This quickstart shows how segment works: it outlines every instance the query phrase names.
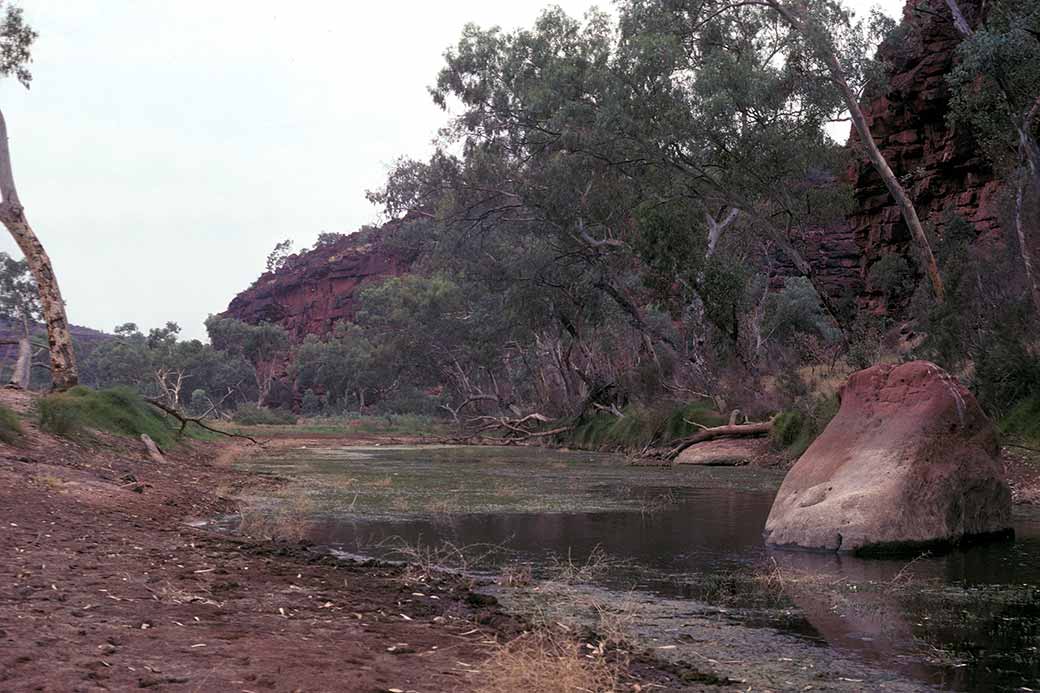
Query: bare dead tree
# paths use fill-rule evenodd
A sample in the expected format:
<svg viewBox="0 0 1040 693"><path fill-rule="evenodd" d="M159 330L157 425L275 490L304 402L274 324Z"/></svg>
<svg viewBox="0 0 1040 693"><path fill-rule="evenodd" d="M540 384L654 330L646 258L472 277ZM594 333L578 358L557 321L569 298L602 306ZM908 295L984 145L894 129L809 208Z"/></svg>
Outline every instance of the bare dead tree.
<svg viewBox="0 0 1040 693"><path fill-rule="evenodd" d="M185 374L183 370L170 368L162 366L155 371L154 376L163 398L170 407L179 407L180 395L184 381L192 376Z"/></svg>

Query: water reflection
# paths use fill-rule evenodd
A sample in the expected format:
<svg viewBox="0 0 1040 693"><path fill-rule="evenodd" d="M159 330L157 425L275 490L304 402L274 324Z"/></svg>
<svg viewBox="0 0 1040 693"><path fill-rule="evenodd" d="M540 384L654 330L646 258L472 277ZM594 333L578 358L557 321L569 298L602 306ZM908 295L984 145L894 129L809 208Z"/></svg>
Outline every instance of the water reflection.
<svg viewBox="0 0 1040 693"><path fill-rule="evenodd" d="M602 586L642 590L668 596L705 596L686 587L711 576L754 575L756 571L775 571L785 598L794 603L805 619L795 626L745 611L745 621L806 632L883 668L895 667L923 681L958 690L985 691L1040 686L1040 592L1040 513L1026 508L1015 511L1016 541L908 560L864 560L845 555L767 550L760 536L781 476L748 469L696 468L647 469L624 466L609 458L536 451L442 450L323 451L308 458L264 462L266 468L310 477L323 504L309 534L312 541L357 554L387 554L391 536L409 544L501 547L489 554L488 569L521 560L539 569L564 559L580 563L596 549L622 561L597 578ZM359 494L378 495L370 500L378 512L347 512L358 503ZM429 512L436 502L455 511Z"/></svg>

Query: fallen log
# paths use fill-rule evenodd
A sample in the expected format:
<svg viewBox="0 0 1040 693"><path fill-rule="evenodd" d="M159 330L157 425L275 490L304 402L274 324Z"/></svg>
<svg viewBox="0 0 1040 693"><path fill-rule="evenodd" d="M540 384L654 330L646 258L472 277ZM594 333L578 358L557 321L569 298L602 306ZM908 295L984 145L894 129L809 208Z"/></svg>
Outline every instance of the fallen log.
<svg viewBox="0 0 1040 693"><path fill-rule="evenodd" d="M765 435L769 434L773 426L773 418L767 421L741 424L733 423L715 427L705 428L692 435L681 440L664 455L668 459L674 459L684 450L696 444L720 438L749 437ZM732 421L736 417L730 417Z"/></svg>

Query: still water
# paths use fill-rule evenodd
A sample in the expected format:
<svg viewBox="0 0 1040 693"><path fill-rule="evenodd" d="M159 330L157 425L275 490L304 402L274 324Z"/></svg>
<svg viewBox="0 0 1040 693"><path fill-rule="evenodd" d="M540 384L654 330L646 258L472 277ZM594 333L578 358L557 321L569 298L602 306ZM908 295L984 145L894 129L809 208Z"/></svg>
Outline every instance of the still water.
<svg viewBox="0 0 1040 693"><path fill-rule="evenodd" d="M1015 510L1016 541L909 560L863 560L830 554L768 550L760 534L783 474L749 467L634 467L611 455L516 448L460 447L351 447L289 450L247 462L249 469L294 480L279 496L250 500L275 510L290 507L306 516L308 539L331 550L354 555L409 558L418 550L467 571L492 575L521 567L537 579L580 578L602 598L639 602L641 634L655 641L674 631L676 612L736 629L725 633L757 632L801 643L832 666L843 657L866 667L868 679L830 675L846 685L829 688L816 679L784 679L775 689L802 689L806 680L816 690L872 690L876 687L902 691L897 676L944 691L1040 690L1040 512L1028 508ZM738 639L725 645L730 653L746 649L752 661L763 643ZM778 661L794 661L802 652L797 647L778 650ZM787 674L767 672L769 681Z"/></svg>

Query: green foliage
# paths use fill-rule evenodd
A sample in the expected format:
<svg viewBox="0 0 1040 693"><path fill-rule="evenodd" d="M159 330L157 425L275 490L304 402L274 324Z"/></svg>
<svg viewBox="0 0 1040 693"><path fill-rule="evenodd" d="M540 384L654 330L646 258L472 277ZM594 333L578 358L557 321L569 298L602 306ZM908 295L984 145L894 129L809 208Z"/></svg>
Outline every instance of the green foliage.
<svg viewBox="0 0 1040 693"><path fill-rule="evenodd" d="M77 386L64 393L52 394L39 399L40 427L44 430L59 436L70 437L87 434L93 430L134 437L147 434L160 446L172 445L175 441L175 430L169 420L155 408L148 405L135 390L125 387L118 387L97 391L85 386Z"/></svg>
<svg viewBox="0 0 1040 693"><path fill-rule="evenodd" d="M365 391L377 385L375 377L383 374L375 371L374 346L360 326L339 322L335 327L332 334L323 340L310 334L296 350L290 371L298 388L314 395L305 407L315 407L315 390L323 392L325 396L323 405L341 410L352 403L359 408L365 404Z"/></svg>
<svg viewBox="0 0 1040 693"><path fill-rule="evenodd" d="M321 413L325 407L325 403L324 399L312 390L308 388L302 395L300 409L300 413L305 416L314 416Z"/></svg>
<svg viewBox="0 0 1040 693"><path fill-rule="evenodd" d="M870 288L880 292L888 299L898 298L906 295L913 289L914 281L914 271L903 256L895 254L889 254L884 256L872 265L868 273L867 283Z"/></svg>
<svg viewBox="0 0 1040 693"><path fill-rule="evenodd" d="M25 23L21 7L7 3L6 10L3 20L0 24L0 76L7 76L14 75L22 85L28 88L32 78L28 65L31 61L31 47L38 35L34 30ZM0 0L0 9L4 9L4 3Z"/></svg>
<svg viewBox="0 0 1040 693"><path fill-rule="evenodd" d="M773 447L791 459L796 459L803 454L824 429L837 412L839 403L837 397L828 397L815 400L806 411L795 409L784 410L774 417L770 438Z"/></svg>
<svg viewBox="0 0 1040 693"><path fill-rule="evenodd" d="M699 292L703 298L707 318L725 334L735 338L739 327L740 314L745 303L745 288L749 281L746 271L741 263L714 256L706 265Z"/></svg>
<svg viewBox="0 0 1040 693"><path fill-rule="evenodd" d="M665 447L671 442L696 433L702 426L711 427L725 424L727 419L704 402L694 402L667 406L647 407L631 405L623 410L624 417L618 417L606 412L599 412L584 419L565 437L568 444L587 449L609 449L638 450L650 445Z"/></svg>
<svg viewBox="0 0 1040 693"><path fill-rule="evenodd" d="M985 23L958 45L957 60L947 78L952 94L949 119L955 123L968 125L989 157L998 164L1008 165L1015 160L1019 144L1018 128L1022 126L1040 91L1040 6L1033 0L995 0L988 4ZM1040 131L1040 118L1033 122L1033 137Z"/></svg>
<svg viewBox="0 0 1040 693"><path fill-rule="evenodd" d="M999 427L1002 433L1025 441L1035 445L1040 444L1040 394L1034 394L1016 403L999 422Z"/></svg>
<svg viewBox="0 0 1040 693"><path fill-rule="evenodd" d="M16 446L21 445L24 439L24 430L22 427L21 420L15 412L6 406L0 405L0 441L9 445Z"/></svg>
<svg viewBox="0 0 1040 693"><path fill-rule="evenodd" d="M439 406L437 398L431 396L416 388L405 386L398 389L379 402L377 409L387 414L416 415L430 417L445 413Z"/></svg>
<svg viewBox="0 0 1040 693"><path fill-rule="evenodd" d="M786 410L777 415L773 423L773 427L770 433L771 441L776 449L782 450L793 446L808 428L805 415L796 410Z"/></svg>
<svg viewBox="0 0 1040 693"><path fill-rule="evenodd" d="M24 320L28 322L39 320L42 314L39 299L39 293L26 260L16 260L4 252L0 252L0 318L12 321Z"/></svg>
<svg viewBox="0 0 1040 693"><path fill-rule="evenodd" d="M766 297L764 310L765 314L762 326L762 332L766 340L771 339L781 344L790 345L801 335L815 336L829 342L840 338L840 333L825 312L819 295L809 280L803 277L785 278L783 290L771 293Z"/></svg>
<svg viewBox="0 0 1040 693"><path fill-rule="evenodd" d="M975 369L972 385L979 402L990 415L998 418L1007 414L1020 403L1040 395L1040 357L1035 346L1024 339L1027 331L1012 324L992 332L975 355L974 361Z"/></svg>
<svg viewBox="0 0 1040 693"><path fill-rule="evenodd" d="M293 240L287 239L276 244L272 251L269 254L266 260L265 266L268 273L276 272L284 266L292 255Z"/></svg>
<svg viewBox="0 0 1040 693"><path fill-rule="evenodd" d="M258 425L294 425L298 419L288 411L260 407L251 403L243 403L234 412L232 419L236 424L253 426Z"/></svg>

